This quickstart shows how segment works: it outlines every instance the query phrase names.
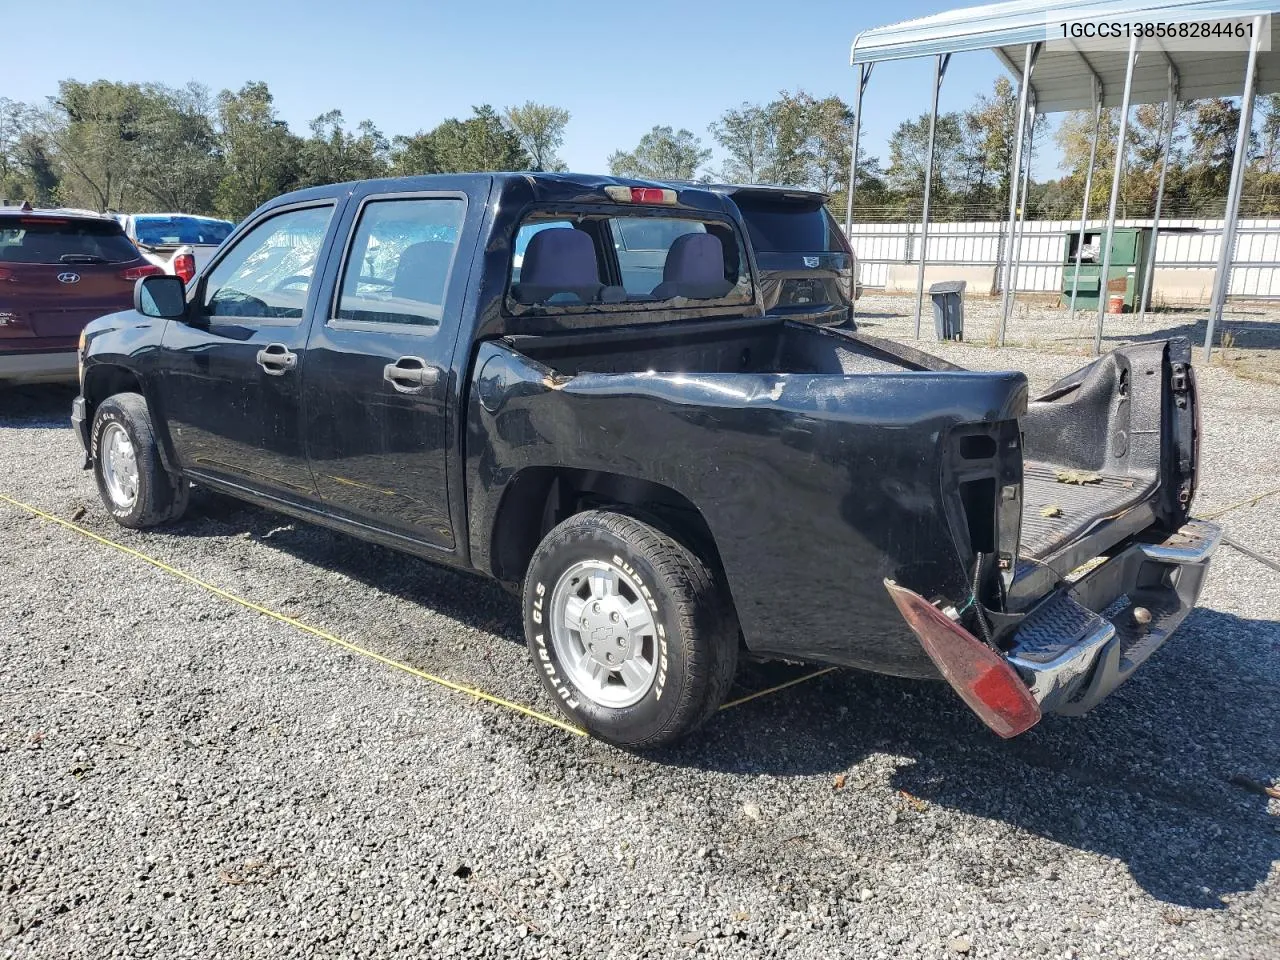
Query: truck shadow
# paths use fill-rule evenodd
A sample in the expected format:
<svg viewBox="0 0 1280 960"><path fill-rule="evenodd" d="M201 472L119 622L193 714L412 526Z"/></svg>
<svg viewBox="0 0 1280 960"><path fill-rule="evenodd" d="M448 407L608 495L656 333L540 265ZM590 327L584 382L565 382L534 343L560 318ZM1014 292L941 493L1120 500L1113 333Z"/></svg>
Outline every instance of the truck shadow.
<svg viewBox="0 0 1280 960"><path fill-rule="evenodd" d="M847 773L845 789L858 789L858 762L876 753L899 758L887 785L898 793L903 818L925 816L935 806L1009 824L1021 831L1124 862L1137 882L1153 896L1172 905L1221 910L1224 896L1256 889L1280 858L1280 824L1267 813L1268 799L1229 782L1234 775L1266 783L1280 771L1280 692L1274 679L1280 671L1280 622L1244 619L1214 610L1197 609L1163 650L1130 682L1091 714L1079 719L1049 717L1021 739L1002 741L987 732L947 687L844 671L736 709L751 715L722 714L704 736L672 748L661 757L665 762L733 773L782 776ZM1218 654L1227 647L1237 652L1229 659Z"/></svg>
<svg viewBox="0 0 1280 960"><path fill-rule="evenodd" d="M924 817L934 806L1008 824L1024 833L1123 862L1146 892L1171 905L1220 910L1224 896L1256 889L1280 857L1280 837L1265 798L1229 783L1234 774L1265 782L1280 772L1280 689L1280 623L1247 619L1199 608L1161 652L1130 682L1085 719L1048 718L1022 738L1003 742L988 732L944 685L842 670L723 711L695 736L668 749L636 756L635 763L697 768L740 777L847 777L846 790L858 790L861 762L874 755L890 755L897 764L887 783L904 818ZM205 494L178 533L243 531L307 562L332 569L369 586L522 646L523 636L517 603L496 585L301 523L285 534L276 532L290 521L226 498ZM735 695L761 690L812 671L792 666L746 663ZM409 661L427 670L436 666L426 654Z"/></svg>
<svg viewBox="0 0 1280 960"><path fill-rule="evenodd" d="M1140 332L1128 330L1121 334L1104 334L1103 340L1117 345L1134 342L1163 340L1175 337L1188 337L1196 348L1203 344L1207 328L1207 315L1201 313L1194 317L1181 318L1177 314L1161 313L1152 316L1151 329ZM1244 320L1228 317L1221 321L1215 331L1215 341L1225 332L1230 334L1231 345L1238 349L1259 350L1280 350L1280 322L1263 320ZM1222 344L1215 342L1216 348Z"/></svg>

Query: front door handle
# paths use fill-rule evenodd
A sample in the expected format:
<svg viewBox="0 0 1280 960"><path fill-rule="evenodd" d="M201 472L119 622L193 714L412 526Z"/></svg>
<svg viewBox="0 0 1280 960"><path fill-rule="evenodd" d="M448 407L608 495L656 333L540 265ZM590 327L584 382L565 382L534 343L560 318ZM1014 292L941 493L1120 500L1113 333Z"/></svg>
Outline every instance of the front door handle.
<svg viewBox="0 0 1280 960"><path fill-rule="evenodd" d="M435 385L439 381L440 369L429 365L421 357L405 356L400 358L393 364L387 364L383 371L383 379L390 383L396 391L407 394L420 394L429 386Z"/></svg>
<svg viewBox="0 0 1280 960"><path fill-rule="evenodd" d="M297 354L290 351L286 345L281 343L271 343L257 353L256 358L258 364L269 375L279 376L296 367L297 363Z"/></svg>

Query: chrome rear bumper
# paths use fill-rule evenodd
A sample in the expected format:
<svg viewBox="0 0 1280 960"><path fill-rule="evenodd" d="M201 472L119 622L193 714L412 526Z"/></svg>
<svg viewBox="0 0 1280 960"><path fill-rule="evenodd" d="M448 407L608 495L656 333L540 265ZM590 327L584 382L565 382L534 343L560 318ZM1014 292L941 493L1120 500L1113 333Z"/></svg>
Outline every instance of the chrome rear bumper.
<svg viewBox="0 0 1280 960"><path fill-rule="evenodd" d="M1204 521L1192 521L1160 542L1137 542L1087 572L1074 583L1064 585L1031 610L1019 628L1006 658L1031 689L1043 712L1077 715L1087 712L1122 683L1165 642L1196 604L1211 557L1221 538L1221 528Z"/></svg>

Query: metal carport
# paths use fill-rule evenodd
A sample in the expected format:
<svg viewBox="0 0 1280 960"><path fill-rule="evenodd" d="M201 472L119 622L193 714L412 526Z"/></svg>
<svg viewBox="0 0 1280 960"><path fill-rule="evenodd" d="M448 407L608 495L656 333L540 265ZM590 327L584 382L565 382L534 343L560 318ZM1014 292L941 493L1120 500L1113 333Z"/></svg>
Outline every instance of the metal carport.
<svg viewBox="0 0 1280 960"><path fill-rule="evenodd" d="M1013 298L1015 234L1025 206L1018 201L1030 178L1030 156L1026 145L1029 115L1094 108L1094 151L1102 108L1121 106L1120 144L1125 142L1129 109L1134 104L1167 102L1164 167L1168 159L1173 113L1179 101L1242 95L1241 121L1226 208L1226 218L1204 346L1207 359L1226 298L1255 93L1280 93L1280 45L1274 13L1280 13L1279 0L1183 0L1112 2L1069 0L1051 6L1030 0L1014 0L953 11L861 32L852 43L851 64L860 70L854 108L854 128L846 222L851 227L863 98L876 62L933 56L935 63L930 134L927 153L915 319L919 335L928 232L938 94L952 54L990 49L1018 79L1019 106L1002 282L1003 308L999 338L1002 345ZM1187 23L1230 18L1252 25L1248 50L1187 50L1175 42L1132 37L1124 49L1102 49L1065 40L1046 43L1049 23L1127 22L1132 23ZM1105 239L1102 277L1107 275L1117 202L1126 150L1117 150ZM1094 351L1099 351L1107 302L1101 295ZM1162 167L1154 224L1158 232L1164 178ZM1089 191L1086 187L1080 230L1087 222Z"/></svg>

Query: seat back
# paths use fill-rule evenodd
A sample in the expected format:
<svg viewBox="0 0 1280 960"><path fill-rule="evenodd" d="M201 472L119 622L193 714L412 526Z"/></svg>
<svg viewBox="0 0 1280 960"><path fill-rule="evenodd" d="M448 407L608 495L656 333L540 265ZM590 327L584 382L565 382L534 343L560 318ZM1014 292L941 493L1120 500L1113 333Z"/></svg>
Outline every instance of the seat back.
<svg viewBox="0 0 1280 960"><path fill-rule="evenodd" d="M652 296L657 299L680 297L695 299L713 299L727 296L734 286L725 278L724 249L720 239L711 233L689 233L677 237L668 251L663 271L663 281L654 288Z"/></svg>
<svg viewBox="0 0 1280 960"><path fill-rule="evenodd" d="M398 261L391 291L393 297L442 306L452 257L455 247L453 243L438 241L423 241L406 247L402 252Z"/></svg>
<svg viewBox="0 0 1280 960"><path fill-rule="evenodd" d="M594 243L587 233L569 227L544 229L532 236L525 251L520 271L520 282L512 287L513 297L520 303L590 303L599 301L602 288Z"/></svg>

